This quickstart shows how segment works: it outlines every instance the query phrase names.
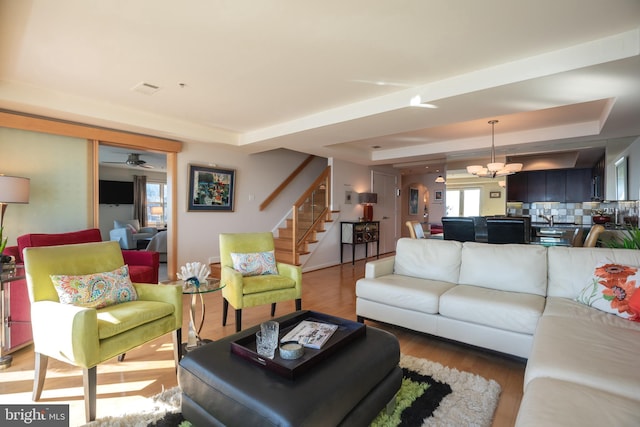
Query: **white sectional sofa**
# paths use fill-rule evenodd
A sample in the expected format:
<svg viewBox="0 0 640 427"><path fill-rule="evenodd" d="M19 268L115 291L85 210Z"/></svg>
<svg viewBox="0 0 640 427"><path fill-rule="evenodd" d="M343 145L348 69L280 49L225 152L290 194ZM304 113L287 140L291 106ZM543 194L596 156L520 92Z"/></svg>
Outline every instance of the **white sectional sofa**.
<svg viewBox="0 0 640 427"><path fill-rule="evenodd" d="M528 359L525 377L525 390L516 425L522 426L559 425L640 425L640 369L635 369L635 362L640 359L640 323L621 318L576 302L575 298L591 282L596 265L604 261L640 267L640 251L621 249L544 247L537 245L499 245L426 239L399 239L395 256L366 263L365 278L358 280L356 287L356 311L359 320L369 319L392 324Z"/></svg>

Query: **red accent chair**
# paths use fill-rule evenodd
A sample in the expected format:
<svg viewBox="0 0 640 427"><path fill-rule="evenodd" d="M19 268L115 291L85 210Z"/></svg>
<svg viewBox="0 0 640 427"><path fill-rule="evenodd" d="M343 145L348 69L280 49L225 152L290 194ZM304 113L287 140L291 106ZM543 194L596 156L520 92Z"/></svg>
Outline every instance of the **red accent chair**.
<svg viewBox="0 0 640 427"><path fill-rule="evenodd" d="M72 232L52 234L35 233L23 235L17 238L17 246L9 247L5 248L3 254L16 257L16 263L23 263L22 254L24 248L31 247L53 246L82 243L101 242L102 238L100 230L95 228ZM150 251L122 250L124 261L129 267L129 271L132 282L137 283L149 283L158 284L159 260L159 253Z"/></svg>

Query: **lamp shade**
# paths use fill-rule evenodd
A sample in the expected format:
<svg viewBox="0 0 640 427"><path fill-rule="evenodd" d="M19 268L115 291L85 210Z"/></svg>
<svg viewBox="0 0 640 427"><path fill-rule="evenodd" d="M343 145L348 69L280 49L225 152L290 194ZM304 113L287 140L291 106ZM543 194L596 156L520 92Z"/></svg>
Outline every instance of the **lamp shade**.
<svg viewBox="0 0 640 427"><path fill-rule="evenodd" d="M150 213L153 215L162 215L163 213L163 208L160 206L152 206L150 209Z"/></svg>
<svg viewBox="0 0 640 427"><path fill-rule="evenodd" d="M377 193L359 193L358 195L358 199L360 204L376 204L377 202Z"/></svg>
<svg viewBox="0 0 640 427"><path fill-rule="evenodd" d="M0 175L0 203L21 203L25 204L29 202L30 179L26 178Z"/></svg>

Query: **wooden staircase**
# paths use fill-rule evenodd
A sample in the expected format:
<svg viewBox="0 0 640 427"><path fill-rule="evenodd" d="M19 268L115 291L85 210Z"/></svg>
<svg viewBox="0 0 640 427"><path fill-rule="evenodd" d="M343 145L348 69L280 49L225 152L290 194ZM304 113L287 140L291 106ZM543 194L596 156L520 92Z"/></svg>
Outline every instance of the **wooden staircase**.
<svg viewBox="0 0 640 427"><path fill-rule="evenodd" d="M296 202L293 206L290 218L286 219L282 227L278 227L278 236L274 238L276 260L280 262L301 265L300 257L310 253L310 245L318 242L318 234L326 231L325 224L332 221L331 213L329 209L330 191L330 174L331 168L327 167Z"/></svg>
<svg viewBox="0 0 640 427"><path fill-rule="evenodd" d="M327 211L325 217L313 224L310 216L301 220L300 226L310 230L306 237L299 242L296 246L295 252L291 249L293 248L294 228L294 221L290 218L286 220L286 227L282 227L278 228L278 237L274 238L276 261L297 265L300 265L300 256L311 254L310 245L318 242L318 233L322 233L326 231L325 224L328 222L333 222L330 211Z"/></svg>

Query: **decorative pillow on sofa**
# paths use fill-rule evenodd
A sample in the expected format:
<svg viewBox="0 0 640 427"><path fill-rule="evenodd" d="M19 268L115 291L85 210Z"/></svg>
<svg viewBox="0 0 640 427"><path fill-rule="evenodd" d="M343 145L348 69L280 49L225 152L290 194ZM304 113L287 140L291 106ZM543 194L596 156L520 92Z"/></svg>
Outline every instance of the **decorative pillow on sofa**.
<svg viewBox="0 0 640 427"><path fill-rule="evenodd" d="M640 276L638 267L626 266L610 262L601 263L596 267L590 283L584 288L576 298L576 301L608 313L611 313L623 318L636 321L640 321L640 315L630 307L630 302L635 294L640 294L640 292L636 292L640 284L638 280ZM633 300L637 300L637 296Z"/></svg>
<svg viewBox="0 0 640 427"><path fill-rule="evenodd" d="M635 315L636 319L640 319L640 291L636 292L634 292L632 296L629 299L629 306L632 311Z"/></svg>
<svg viewBox="0 0 640 427"><path fill-rule="evenodd" d="M268 274L278 275L276 264L274 250L271 251L255 253L231 253L231 257L233 262L233 268L244 276L270 275Z"/></svg>
<svg viewBox="0 0 640 427"><path fill-rule="evenodd" d="M58 294L61 303L93 308L101 308L111 305L129 301L133 301L137 299L137 294L129 276L128 266L125 265L113 271L76 276L66 275L50 275L51 279Z"/></svg>

